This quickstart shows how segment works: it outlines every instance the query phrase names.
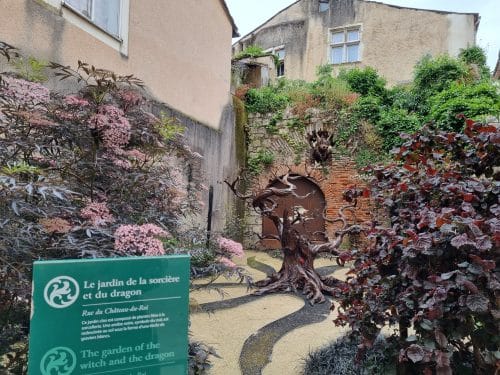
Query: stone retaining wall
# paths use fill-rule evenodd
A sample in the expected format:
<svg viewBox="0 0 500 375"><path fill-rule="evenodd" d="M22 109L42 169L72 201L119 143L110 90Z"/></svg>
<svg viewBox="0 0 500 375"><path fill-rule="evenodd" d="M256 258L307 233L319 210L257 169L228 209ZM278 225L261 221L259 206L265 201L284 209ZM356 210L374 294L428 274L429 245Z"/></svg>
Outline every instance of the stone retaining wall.
<svg viewBox="0 0 500 375"><path fill-rule="evenodd" d="M338 214L339 209L347 203L343 199L343 192L353 186L361 187L367 186L350 155L342 155L334 149L332 160L323 166L316 163L312 163L310 159L310 147L307 142L306 134L314 130L326 130L336 133L337 117L335 113L314 109L308 111L302 129L292 129L289 123L297 120L290 110L284 111L282 119L276 120L276 115L272 115L250 114L248 120L247 133L249 158L256 157L260 152L269 151L275 156L273 164L265 168L253 181L251 191L258 191L265 188L279 176L282 176L288 172L308 177L313 182L318 185L325 195L326 213L328 219L334 219ZM354 213L346 213L351 222L362 222L371 219L371 207L369 199L361 198ZM260 215L249 208L246 213L247 226L253 233L261 235L262 231L262 221ZM326 223L327 235L331 237L340 224ZM302 152L297 152L298 148L293 145L301 143L304 148ZM246 246L251 247L259 237L255 236Z"/></svg>

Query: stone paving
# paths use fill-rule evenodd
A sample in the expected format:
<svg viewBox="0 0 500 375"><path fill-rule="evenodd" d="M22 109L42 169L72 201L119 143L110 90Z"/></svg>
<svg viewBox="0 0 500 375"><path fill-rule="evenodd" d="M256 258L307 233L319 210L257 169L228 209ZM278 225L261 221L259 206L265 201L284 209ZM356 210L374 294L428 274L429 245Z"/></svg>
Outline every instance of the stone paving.
<svg viewBox="0 0 500 375"><path fill-rule="evenodd" d="M253 296L243 284L232 283L223 279L218 281L225 293L223 297L218 292L201 290L192 292L191 297L200 307L190 315L192 337L214 347L221 358L212 358L213 366L209 374L216 375L283 375L303 374L303 365L308 353L322 347L345 333L348 329L336 327L332 322L336 313L330 312L330 302L312 306L299 295L288 293L278 293L262 296ZM279 269L281 261L262 252L247 251L246 257L238 262L256 280L262 279L274 269ZM341 279L345 277L346 269L334 266L334 261L326 259L317 259L315 265L319 273L332 275Z"/></svg>

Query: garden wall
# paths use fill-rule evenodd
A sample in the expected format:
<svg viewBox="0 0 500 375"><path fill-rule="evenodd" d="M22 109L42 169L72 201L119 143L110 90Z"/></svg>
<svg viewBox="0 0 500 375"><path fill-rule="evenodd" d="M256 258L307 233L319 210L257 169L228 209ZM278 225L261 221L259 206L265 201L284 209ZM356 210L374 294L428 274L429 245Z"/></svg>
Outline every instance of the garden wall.
<svg viewBox="0 0 500 375"><path fill-rule="evenodd" d="M313 131L326 130L334 134L338 132L338 116L336 112L313 109L308 109L305 115L299 118L288 109L281 115L251 113L248 117L247 131L248 151L247 167L263 169L252 182L250 188L254 192L266 187L278 177L282 176L288 172L307 177L320 188L324 195L326 207L326 217L333 220L338 214L339 209L346 204L343 198L343 192L353 186L361 188L366 184L347 148L342 147L332 148L332 156L331 160L322 165L312 162L310 157L311 147L307 141L307 134ZM361 198L355 211L346 215L350 221L362 222L371 218L371 212L372 208L368 199ZM262 218L251 209L247 209L246 216L247 227L254 233L253 244L262 232ZM326 223L327 236L331 236L339 224ZM262 155L268 155L263 163L254 162L262 159ZM268 158L271 153L273 158Z"/></svg>

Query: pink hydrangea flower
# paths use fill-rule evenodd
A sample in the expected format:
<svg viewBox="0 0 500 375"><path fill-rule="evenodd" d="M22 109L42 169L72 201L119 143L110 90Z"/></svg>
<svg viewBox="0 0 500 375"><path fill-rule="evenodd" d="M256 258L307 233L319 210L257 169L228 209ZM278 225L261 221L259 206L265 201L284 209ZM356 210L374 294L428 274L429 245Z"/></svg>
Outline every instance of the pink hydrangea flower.
<svg viewBox="0 0 500 375"><path fill-rule="evenodd" d="M115 239L115 250L125 254L153 256L166 254L162 243L158 238L167 238L171 237L169 233L161 228L153 224L144 224L142 225L122 225L116 230L114 235Z"/></svg>
<svg viewBox="0 0 500 375"><path fill-rule="evenodd" d="M22 105L38 105L47 103L50 99L50 91L41 84L7 76L3 76L2 80L6 85L0 87L5 96L9 97Z"/></svg>
<svg viewBox="0 0 500 375"><path fill-rule="evenodd" d="M235 268L237 266L234 262L229 259L225 257L219 257L218 261L225 266L231 268Z"/></svg>
<svg viewBox="0 0 500 375"><path fill-rule="evenodd" d="M114 218L107 207L106 203L91 202L84 207L80 212L80 216L85 219L89 221L92 225L97 226L101 226L109 224L114 222Z"/></svg>
<svg viewBox="0 0 500 375"><path fill-rule="evenodd" d="M63 100L66 104L72 106L85 107L89 105L90 104L89 101L83 98L79 97L75 95L67 95Z"/></svg>
<svg viewBox="0 0 500 375"><path fill-rule="evenodd" d="M221 237L217 238L217 243L220 249L225 252L232 256L243 257L244 255L243 247L241 243L232 240L227 238Z"/></svg>
<svg viewBox="0 0 500 375"><path fill-rule="evenodd" d="M104 147L113 150L118 150L127 145L130 139L131 131L131 127L128 119L124 116L124 112L120 109L111 105L104 105L99 108L98 113L92 116L89 121L89 125L91 129L97 129L101 135Z"/></svg>

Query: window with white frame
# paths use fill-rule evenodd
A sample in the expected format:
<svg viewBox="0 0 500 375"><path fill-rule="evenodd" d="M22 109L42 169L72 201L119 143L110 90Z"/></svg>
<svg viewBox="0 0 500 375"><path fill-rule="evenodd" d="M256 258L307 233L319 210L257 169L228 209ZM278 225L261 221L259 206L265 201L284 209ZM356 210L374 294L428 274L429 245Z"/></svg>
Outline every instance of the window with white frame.
<svg viewBox="0 0 500 375"><path fill-rule="evenodd" d="M280 49L275 50L274 54L278 57L277 72L277 76L280 77L285 75L285 60L284 62L285 56L285 50L284 48L280 48Z"/></svg>
<svg viewBox="0 0 500 375"><path fill-rule="evenodd" d="M276 73L277 77L281 77L285 75L285 59L286 51L284 45L276 47L270 48L264 51L264 52L274 54L277 58L276 69Z"/></svg>
<svg viewBox="0 0 500 375"><path fill-rule="evenodd" d="M64 0L65 5L69 6L70 8L86 18L93 23L108 33L116 37L120 38L120 20L121 0Z"/></svg>
<svg viewBox="0 0 500 375"><path fill-rule="evenodd" d="M359 26L354 26L352 27L338 28L330 30L330 64L339 64L357 62L361 60L360 49L361 30Z"/></svg>

